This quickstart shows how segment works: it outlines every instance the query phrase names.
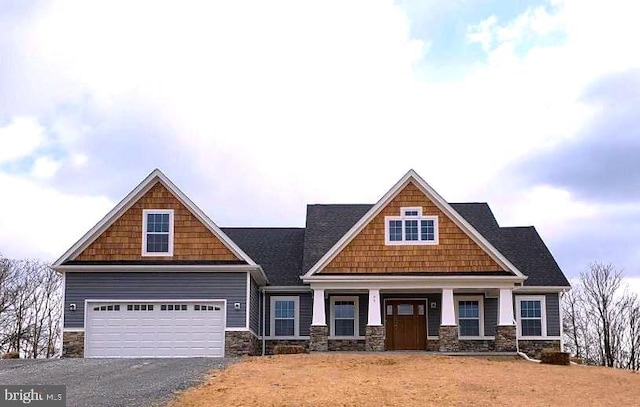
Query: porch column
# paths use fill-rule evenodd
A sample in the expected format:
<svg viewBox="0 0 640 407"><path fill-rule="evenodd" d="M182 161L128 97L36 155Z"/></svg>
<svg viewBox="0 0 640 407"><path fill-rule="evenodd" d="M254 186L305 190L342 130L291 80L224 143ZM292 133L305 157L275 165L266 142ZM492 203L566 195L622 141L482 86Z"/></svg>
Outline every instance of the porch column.
<svg viewBox="0 0 640 407"><path fill-rule="evenodd" d="M328 351L328 328L326 324L325 308L324 289L313 289L313 307L312 324L310 328L310 340L309 347L310 351Z"/></svg>
<svg viewBox="0 0 640 407"><path fill-rule="evenodd" d="M454 301L453 294L453 289L442 289L441 320L441 324L439 328L439 348L441 352L457 352L459 349L458 334L458 327L456 322Z"/></svg>
<svg viewBox="0 0 640 407"><path fill-rule="evenodd" d="M385 329L381 322L381 310L379 289L370 289L368 297L368 319L365 331L365 349L368 351L372 351L376 352L384 350L384 341Z"/></svg>
<svg viewBox="0 0 640 407"><path fill-rule="evenodd" d="M516 334L516 327L514 323L513 300L513 293L511 288L501 288L499 296L499 305L498 326L496 327L495 342L495 350L498 352L515 352L517 349L516 343L517 339Z"/></svg>

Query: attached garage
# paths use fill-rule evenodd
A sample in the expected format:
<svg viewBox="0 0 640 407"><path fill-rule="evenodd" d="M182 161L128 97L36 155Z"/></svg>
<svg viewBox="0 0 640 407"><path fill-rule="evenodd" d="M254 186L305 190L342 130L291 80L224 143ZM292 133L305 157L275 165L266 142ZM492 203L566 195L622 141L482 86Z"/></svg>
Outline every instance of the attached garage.
<svg viewBox="0 0 640 407"><path fill-rule="evenodd" d="M225 301L148 301L120 301L116 302L90 301L86 302L85 345L85 357L143 358L164 357L224 357L225 321Z"/></svg>

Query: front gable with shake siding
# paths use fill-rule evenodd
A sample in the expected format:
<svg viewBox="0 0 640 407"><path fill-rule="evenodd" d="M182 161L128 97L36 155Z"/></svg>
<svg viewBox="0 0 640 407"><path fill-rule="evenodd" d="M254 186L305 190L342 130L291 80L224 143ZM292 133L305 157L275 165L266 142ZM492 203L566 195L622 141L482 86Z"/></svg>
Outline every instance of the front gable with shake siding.
<svg viewBox="0 0 640 407"><path fill-rule="evenodd" d="M65 275L64 356L107 357L149 357L214 356L271 353L278 344L295 344L313 351L347 350L352 351L425 350L444 352L514 352L519 349L535 357L543 347L561 347L560 301L569 284L534 227L500 227L486 203L448 203L411 170L374 205L308 205L305 228L219 228L157 169L57 262L54 268Z"/></svg>

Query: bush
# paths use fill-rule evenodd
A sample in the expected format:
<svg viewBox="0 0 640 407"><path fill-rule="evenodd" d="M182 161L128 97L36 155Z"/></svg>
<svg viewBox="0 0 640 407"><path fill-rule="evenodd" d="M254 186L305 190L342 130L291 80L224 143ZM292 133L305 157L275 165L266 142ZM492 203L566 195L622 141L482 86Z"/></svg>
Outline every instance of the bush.
<svg viewBox="0 0 640 407"><path fill-rule="evenodd" d="M570 353L558 351L554 349L543 349L541 353L541 362L546 364L561 365L570 365Z"/></svg>
<svg viewBox="0 0 640 407"><path fill-rule="evenodd" d="M9 352L2 355L1 359L19 359L20 357L19 353L17 352Z"/></svg>
<svg viewBox="0 0 640 407"><path fill-rule="evenodd" d="M298 345L279 345L275 346L273 351L274 355L289 354L296 354L307 353L307 351L305 347Z"/></svg>

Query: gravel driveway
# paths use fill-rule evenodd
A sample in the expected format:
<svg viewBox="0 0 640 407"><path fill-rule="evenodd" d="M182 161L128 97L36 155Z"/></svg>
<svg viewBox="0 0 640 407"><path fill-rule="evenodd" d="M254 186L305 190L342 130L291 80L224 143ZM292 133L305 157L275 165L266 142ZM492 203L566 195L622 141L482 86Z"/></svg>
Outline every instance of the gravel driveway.
<svg viewBox="0 0 640 407"><path fill-rule="evenodd" d="M59 384L67 386L67 407L81 406L102 407L131 406L154 406L161 405L168 400L174 391L184 389L200 383L209 370L224 368L236 359L206 358L176 358L174 359L64 359L42 360L0 360L0 384L6 385L15 384Z"/></svg>

